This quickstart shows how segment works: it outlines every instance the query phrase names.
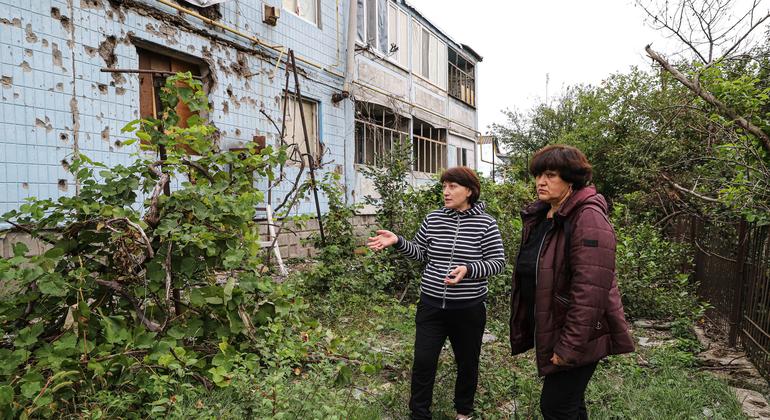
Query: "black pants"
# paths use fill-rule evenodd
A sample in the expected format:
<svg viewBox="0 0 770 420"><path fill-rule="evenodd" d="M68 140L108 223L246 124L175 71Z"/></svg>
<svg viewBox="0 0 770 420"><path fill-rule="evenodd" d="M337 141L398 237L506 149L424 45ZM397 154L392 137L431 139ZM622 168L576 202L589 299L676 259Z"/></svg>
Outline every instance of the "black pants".
<svg viewBox="0 0 770 420"><path fill-rule="evenodd" d="M588 420L584 396L587 385L596 368L597 362L587 365L555 373L545 376L540 402L541 411L545 420Z"/></svg>
<svg viewBox="0 0 770 420"><path fill-rule="evenodd" d="M461 309L441 309L419 302L416 316L416 333L409 408L413 419L431 419L430 409L439 355L447 337L451 343L457 366L454 403L457 413L469 415L473 412L473 404L478 381L478 368L482 337L486 321L486 307L484 303Z"/></svg>

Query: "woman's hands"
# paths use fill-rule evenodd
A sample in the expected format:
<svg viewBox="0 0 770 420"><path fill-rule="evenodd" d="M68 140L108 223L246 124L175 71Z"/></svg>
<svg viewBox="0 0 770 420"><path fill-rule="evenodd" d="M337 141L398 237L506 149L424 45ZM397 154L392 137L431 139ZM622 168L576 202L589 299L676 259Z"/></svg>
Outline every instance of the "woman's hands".
<svg viewBox="0 0 770 420"><path fill-rule="evenodd" d="M373 251L380 251L388 247L395 245L398 241L398 236L392 232L387 230L376 230L377 236L367 238L367 246ZM468 270L467 266L463 265L459 265L448 274L444 281L449 286L455 285L462 281L467 274Z"/></svg>
<svg viewBox="0 0 770 420"><path fill-rule="evenodd" d="M553 354L550 360L554 365L559 366L567 366L567 364L558 354L554 353Z"/></svg>
<svg viewBox="0 0 770 420"><path fill-rule="evenodd" d="M444 283L451 286L457 284L466 276L468 269L466 265L460 265L450 272L444 280Z"/></svg>
<svg viewBox="0 0 770 420"><path fill-rule="evenodd" d="M367 241L367 245L371 250L375 251L379 251L396 244L398 241L398 237L394 233L387 230L376 230L377 236L373 237L369 237Z"/></svg>

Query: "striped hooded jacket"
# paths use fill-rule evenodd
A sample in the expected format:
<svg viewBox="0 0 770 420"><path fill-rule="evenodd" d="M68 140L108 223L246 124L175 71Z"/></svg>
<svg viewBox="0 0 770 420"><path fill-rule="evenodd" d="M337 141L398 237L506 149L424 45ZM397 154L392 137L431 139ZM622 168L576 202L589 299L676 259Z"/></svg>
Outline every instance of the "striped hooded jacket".
<svg viewBox="0 0 770 420"><path fill-rule="evenodd" d="M427 215L412 242L399 235L395 249L409 258L426 263L422 276L421 287L421 299L432 306L450 309L466 307L484 301L488 290L488 277L501 273L504 269L505 259L503 244L496 220L484 211L485 203L477 202L470 209L461 212L444 207ZM468 269L466 276L457 285L447 286L444 282L447 274L459 265L466 265Z"/></svg>

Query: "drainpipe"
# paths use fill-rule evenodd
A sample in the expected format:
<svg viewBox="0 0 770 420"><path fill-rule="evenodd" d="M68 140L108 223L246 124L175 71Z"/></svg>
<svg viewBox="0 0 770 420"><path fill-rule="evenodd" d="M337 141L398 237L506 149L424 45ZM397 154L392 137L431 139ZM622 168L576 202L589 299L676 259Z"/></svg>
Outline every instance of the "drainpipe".
<svg viewBox="0 0 770 420"><path fill-rule="evenodd" d="M331 99L335 104L344 99L349 97L355 70L355 49L357 34L357 4L358 0L349 0L348 15L348 22L346 44L346 68L344 74L344 80L342 92L333 94ZM351 160L351 164L348 163L348 142L346 139L343 143L343 151L345 158L344 178L346 189L345 197L346 204L354 202L353 192L355 187L351 188L351 182L348 177L350 173L355 180L355 157ZM352 116L350 120L355 134L355 106L351 103L346 103L345 108L346 118L349 111Z"/></svg>
<svg viewBox="0 0 770 420"><path fill-rule="evenodd" d="M357 35L357 0L349 0L348 26L347 31L346 66L343 90L343 94L349 95L352 80L353 80L355 68L355 46Z"/></svg>

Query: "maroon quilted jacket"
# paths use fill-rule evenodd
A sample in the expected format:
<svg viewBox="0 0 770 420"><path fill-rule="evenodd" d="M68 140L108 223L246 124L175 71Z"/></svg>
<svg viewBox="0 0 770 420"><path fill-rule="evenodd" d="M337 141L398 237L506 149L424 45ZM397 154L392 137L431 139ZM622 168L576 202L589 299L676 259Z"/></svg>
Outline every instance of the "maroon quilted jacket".
<svg viewBox="0 0 770 420"><path fill-rule="evenodd" d="M538 371L541 376L598 361L608 355L634 352L634 344L629 332L615 276L615 256L616 240L614 231L607 217L607 202L591 185L573 193L555 214L553 228L545 235L538 264L535 298L535 328L533 332L526 321L528 303L521 300L515 273L512 280L510 339L513 354L519 354L535 346ZM522 244L549 207L547 203L537 201L522 211L523 228ZM564 367L553 365L550 359L555 351L569 365ZM564 246L568 241L571 245L568 253ZM570 231L568 240L565 231Z"/></svg>

